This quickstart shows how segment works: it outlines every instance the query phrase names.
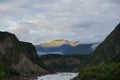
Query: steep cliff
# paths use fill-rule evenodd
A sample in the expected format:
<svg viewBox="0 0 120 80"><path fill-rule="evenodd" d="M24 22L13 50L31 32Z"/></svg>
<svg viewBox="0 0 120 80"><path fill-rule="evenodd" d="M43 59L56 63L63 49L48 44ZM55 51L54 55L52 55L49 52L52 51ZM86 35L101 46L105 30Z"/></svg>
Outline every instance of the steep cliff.
<svg viewBox="0 0 120 80"><path fill-rule="evenodd" d="M43 63L39 58L36 53L35 47L30 43L22 42L17 39L15 35L7 32L0 32L0 64L3 64L13 68L15 70L21 74L27 73L25 74L39 73L43 73L48 72L42 68L44 68L44 64Z"/></svg>
<svg viewBox="0 0 120 80"><path fill-rule="evenodd" d="M117 26L110 34L96 49L92 55L90 56L89 61L91 61L91 63L96 64L104 63L111 62L120 62L120 24L117 25Z"/></svg>
<svg viewBox="0 0 120 80"><path fill-rule="evenodd" d="M120 78L119 73L120 75L120 67L119 69L120 65L120 22L115 29L109 34L111 35L108 35L106 39L97 47L93 54L92 54L88 57L87 64L92 65L91 67L87 67L83 69L82 68L79 72L79 76L73 79L74 80L119 80Z"/></svg>

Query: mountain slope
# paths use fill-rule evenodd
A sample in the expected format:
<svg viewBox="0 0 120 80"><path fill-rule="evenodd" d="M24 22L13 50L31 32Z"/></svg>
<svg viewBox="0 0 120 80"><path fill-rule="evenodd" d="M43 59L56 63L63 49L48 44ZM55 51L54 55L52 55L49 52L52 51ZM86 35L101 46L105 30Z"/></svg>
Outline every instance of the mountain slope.
<svg viewBox="0 0 120 80"><path fill-rule="evenodd" d="M50 42L46 43L40 44L40 46L45 47L58 47L64 45L76 46L77 44L75 42L71 42L67 40L61 39L57 39L59 40L54 40Z"/></svg>
<svg viewBox="0 0 120 80"><path fill-rule="evenodd" d="M106 39L97 47L93 54L92 54L88 57L87 64L92 65L91 67L87 67L83 69L80 70L79 74L80 75L72 80L119 80L120 78L119 73L120 75L120 67L119 69L120 65L120 22L115 29L109 34L111 35L108 35ZM92 66L95 65L97 66Z"/></svg>
<svg viewBox="0 0 120 80"><path fill-rule="evenodd" d="M96 64L108 62L120 62L120 24L117 25L117 26L110 34L96 49L89 59L89 61L90 61L94 64L95 63Z"/></svg>
<svg viewBox="0 0 120 80"><path fill-rule="evenodd" d="M35 73L45 73L46 71L42 68L40 66L44 67L44 65L42 61L41 61L36 53L35 47L30 43L22 42L17 39L15 35L7 32L0 32L0 64L3 64L13 68L15 70L21 74L28 73L28 74Z"/></svg>
<svg viewBox="0 0 120 80"><path fill-rule="evenodd" d="M66 54L89 54L93 52L98 45L97 43L92 43L94 44L80 44L72 48L65 52L63 53Z"/></svg>
<svg viewBox="0 0 120 80"><path fill-rule="evenodd" d="M66 51L71 48L73 47L69 45L61 45L63 46L55 47L51 47L47 48L49 47L45 48L47 47L36 46L37 51L48 52L62 52Z"/></svg>
<svg viewBox="0 0 120 80"><path fill-rule="evenodd" d="M39 57L42 59L42 62L43 60L47 67L48 65L49 67L49 68L56 72L74 72L79 70L79 68L84 67L84 64L83 64L85 60L86 60L89 55L67 55L53 54L49 54L47 55L43 55Z"/></svg>

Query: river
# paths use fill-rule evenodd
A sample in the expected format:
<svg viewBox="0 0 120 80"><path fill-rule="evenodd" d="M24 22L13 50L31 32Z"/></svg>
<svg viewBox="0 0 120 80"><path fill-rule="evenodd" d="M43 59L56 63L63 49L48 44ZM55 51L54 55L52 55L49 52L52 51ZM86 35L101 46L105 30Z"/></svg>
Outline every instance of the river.
<svg viewBox="0 0 120 80"><path fill-rule="evenodd" d="M46 75L38 77L37 76L37 80L70 80L77 76L79 74L77 73L57 73L55 74Z"/></svg>

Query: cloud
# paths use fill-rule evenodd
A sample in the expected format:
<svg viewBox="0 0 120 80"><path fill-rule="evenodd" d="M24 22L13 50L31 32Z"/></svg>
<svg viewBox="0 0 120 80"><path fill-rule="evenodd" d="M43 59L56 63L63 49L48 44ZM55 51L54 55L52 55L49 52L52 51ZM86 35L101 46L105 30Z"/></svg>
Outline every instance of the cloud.
<svg viewBox="0 0 120 80"><path fill-rule="evenodd" d="M51 40L63 38L66 39L73 41L78 41L81 43L86 43L99 42L103 41L106 36L112 31L119 22L120 20L120 15L119 7L120 7L119 3L120 1L118 0L107 0L103 1L99 0L18 0L20 1L14 0L0 0L0 30L4 31L8 31L16 34L20 40L25 41L31 42L35 44L37 44Z"/></svg>

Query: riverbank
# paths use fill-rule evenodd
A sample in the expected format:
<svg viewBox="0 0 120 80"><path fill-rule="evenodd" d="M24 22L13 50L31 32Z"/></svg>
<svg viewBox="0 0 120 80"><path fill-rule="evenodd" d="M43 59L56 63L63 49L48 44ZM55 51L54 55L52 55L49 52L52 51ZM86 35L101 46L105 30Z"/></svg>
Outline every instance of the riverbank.
<svg viewBox="0 0 120 80"><path fill-rule="evenodd" d="M77 73L70 73L64 72L66 73L62 73L50 74L38 77L37 78L36 80L70 80L77 76L79 74Z"/></svg>
<svg viewBox="0 0 120 80"><path fill-rule="evenodd" d="M80 80L80 78L79 77L75 77L71 80Z"/></svg>
<svg viewBox="0 0 120 80"><path fill-rule="evenodd" d="M27 74L20 76L15 79L19 80L37 80L38 75L39 76L42 76L50 74L54 74L52 73L45 73L41 74L33 74L29 75Z"/></svg>

